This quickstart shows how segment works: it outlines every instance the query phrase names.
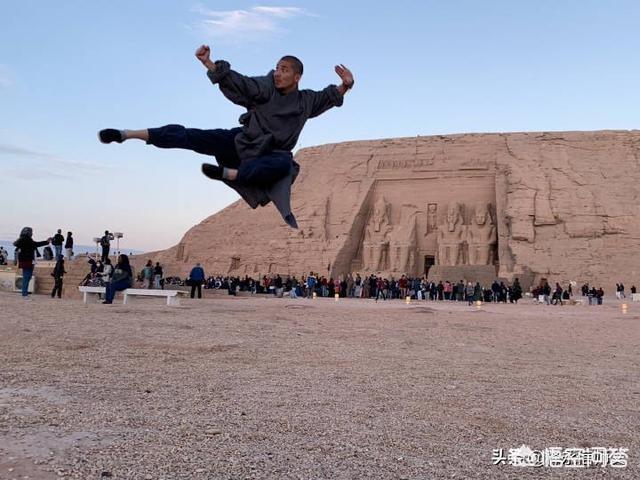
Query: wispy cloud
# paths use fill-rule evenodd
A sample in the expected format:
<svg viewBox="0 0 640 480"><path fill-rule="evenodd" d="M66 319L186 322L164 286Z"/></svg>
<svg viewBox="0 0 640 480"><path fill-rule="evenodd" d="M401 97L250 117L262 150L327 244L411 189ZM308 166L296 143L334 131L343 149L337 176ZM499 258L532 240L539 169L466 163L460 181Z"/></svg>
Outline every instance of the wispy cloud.
<svg viewBox="0 0 640 480"><path fill-rule="evenodd" d="M12 158L19 157L21 163L12 162L7 164L3 169L2 177L23 180L54 179L67 180L86 175L96 175L104 172L108 169L100 164L65 159L59 156L14 145L0 144L0 157Z"/></svg>
<svg viewBox="0 0 640 480"><path fill-rule="evenodd" d="M210 10L201 6L193 9L197 13L205 17L198 21L196 27L208 36L219 40L237 43L263 40L272 36L285 33L287 29L283 26L286 21L295 17L312 15L302 8L294 7L279 7L257 6L247 10L230 10L224 11Z"/></svg>
<svg viewBox="0 0 640 480"><path fill-rule="evenodd" d="M0 144L0 155L5 154L31 157L50 158L54 158L55 156L51 154L36 151L16 146L4 144Z"/></svg>
<svg viewBox="0 0 640 480"><path fill-rule="evenodd" d="M7 65L0 64L0 88L6 88L14 85L15 81L14 76L12 72Z"/></svg>

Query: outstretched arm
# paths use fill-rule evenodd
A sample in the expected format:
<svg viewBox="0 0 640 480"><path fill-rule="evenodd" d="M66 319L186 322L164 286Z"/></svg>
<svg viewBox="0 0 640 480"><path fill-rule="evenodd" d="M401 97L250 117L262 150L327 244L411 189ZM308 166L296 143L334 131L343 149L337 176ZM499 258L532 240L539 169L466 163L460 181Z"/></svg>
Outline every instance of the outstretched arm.
<svg viewBox="0 0 640 480"><path fill-rule="evenodd" d="M310 98L311 106L309 118L316 117L332 107L343 105L343 98L347 91L353 87L354 83L353 75L348 68L341 64L336 66L335 70L342 82L339 86L331 85L319 92L305 91Z"/></svg>
<svg viewBox="0 0 640 480"><path fill-rule="evenodd" d="M354 79L351 71L344 65L340 64L340 65L335 66L335 71L342 80L342 84L337 87L341 95L344 95L347 91L353 87L354 83Z"/></svg>
<svg viewBox="0 0 640 480"><path fill-rule="evenodd" d="M270 75L263 77L248 77L231 70L228 62L220 60L216 62L211 61L210 56L210 50L209 46L203 45L197 49L195 54L198 59L207 69L207 75L213 84L217 84L224 96L234 103L249 108L257 102L265 100L270 94L273 87L273 83Z"/></svg>

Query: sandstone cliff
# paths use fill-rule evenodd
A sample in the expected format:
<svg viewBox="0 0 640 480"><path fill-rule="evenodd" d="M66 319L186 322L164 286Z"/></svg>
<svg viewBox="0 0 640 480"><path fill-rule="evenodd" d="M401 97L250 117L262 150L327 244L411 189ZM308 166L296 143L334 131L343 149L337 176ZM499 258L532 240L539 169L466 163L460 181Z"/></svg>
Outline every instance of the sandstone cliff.
<svg viewBox="0 0 640 480"><path fill-rule="evenodd" d="M439 262L437 229L444 227L449 204L460 203L463 226L473 226L476 205L490 205L490 219L498 233L490 263L501 277L510 278L528 271L554 281L587 281L608 287L619 281L631 286L640 270L640 263L634 255L640 245L640 222L634 215L640 191L640 131L598 131L452 135L350 142L303 149L295 156L302 168L293 190L292 205L301 227L296 232L285 225L272 205L253 210L240 200L188 230L178 245L152 256L166 265L167 273L185 275L197 260L202 263L208 273L251 275L275 273L300 275L311 270L327 276L376 270L392 274L423 274L428 266ZM376 202L385 206L387 233L373 227ZM371 240L371 235L387 236L382 240Z"/></svg>

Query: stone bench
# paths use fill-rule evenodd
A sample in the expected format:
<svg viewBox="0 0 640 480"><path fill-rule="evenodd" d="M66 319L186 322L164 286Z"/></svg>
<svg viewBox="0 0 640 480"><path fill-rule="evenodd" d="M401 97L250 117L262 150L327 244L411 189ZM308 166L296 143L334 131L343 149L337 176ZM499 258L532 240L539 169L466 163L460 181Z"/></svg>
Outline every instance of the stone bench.
<svg viewBox="0 0 640 480"><path fill-rule="evenodd" d="M106 289L105 287L85 286L79 286L78 288L81 293L83 293L83 303L87 304L88 296L90 295L106 294Z"/></svg>
<svg viewBox="0 0 640 480"><path fill-rule="evenodd" d="M180 301L178 297L178 290L167 290L145 289L136 289L130 288L123 291L124 296L123 305L127 303L128 296L138 295L139 296L151 296L166 297L168 306L180 306Z"/></svg>
<svg viewBox="0 0 640 480"><path fill-rule="evenodd" d="M147 296L166 297L168 306L179 306L180 302L178 295L179 291L175 290L163 290L137 289L130 288L122 291L123 295L123 304L126 304L128 296L132 295ZM106 294L106 287L79 286L78 288L81 293L83 293L83 303L87 303L88 297L90 295Z"/></svg>

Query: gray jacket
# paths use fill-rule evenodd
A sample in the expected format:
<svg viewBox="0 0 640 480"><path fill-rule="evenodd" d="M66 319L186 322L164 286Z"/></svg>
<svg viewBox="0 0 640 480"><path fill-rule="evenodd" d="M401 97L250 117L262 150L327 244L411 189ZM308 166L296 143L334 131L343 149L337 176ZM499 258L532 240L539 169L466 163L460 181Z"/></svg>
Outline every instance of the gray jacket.
<svg viewBox="0 0 640 480"><path fill-rule="evenodd" d="M230 69L229 62L218 60L215 71L208 70L207 74L212 83L218 85L223 95L235 104L245 107L248 111L239 117L243 132L235 137L236 150L241 162L250 161L267 153L280 151L287 152L292 151L307 120L321 114L332 107L342 105L343 99L336 85L330 85L321 91L305 90L296 90L285 95L279 93L274 86L273 71L262 77L246 77ZM224 182L238 192L252 208L265 205L272 201L286 222L293 228L298 228L290 206L291 187L299 172L300 166L293 160L289 174L268 188L239 185L233 182Z"/></svg>

